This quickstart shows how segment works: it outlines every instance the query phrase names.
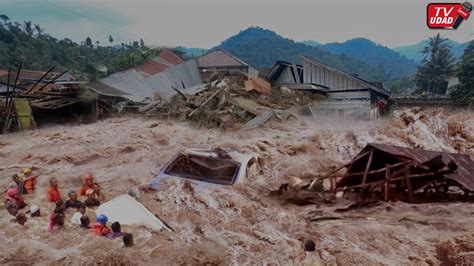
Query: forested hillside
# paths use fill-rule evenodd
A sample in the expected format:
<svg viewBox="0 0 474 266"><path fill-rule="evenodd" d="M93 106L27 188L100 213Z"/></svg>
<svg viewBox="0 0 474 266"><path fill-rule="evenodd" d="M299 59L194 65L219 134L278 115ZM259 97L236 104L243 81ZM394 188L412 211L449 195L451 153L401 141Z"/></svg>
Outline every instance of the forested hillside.
<svg viewBox="0 0 474 266"><path fill-rule="evenodd" d="M318 46L318 47L329 51L336 54L344 54L362 61L373 66L380 67L386 71L394 78L404 77L413 75L416 71L417 64L413 61L386 47L364 38L355 38L342 43L330 43Z"/></svg>
<svg viewBox="0 0 474 266"><path fill-rule="evenodd" d="M30 21L24 21L23 23L11 22L6 15L0 15L0 69L16 68L22 62L24 69L39 70L45 71L53 65L57 66L55 71L69 70L72 73L83 79L93 79L100 75L105 75L137 65L157 55L159 49L153 49L147 48L142 40L137 41L127 44L120 44L114 43L113 36L109 36L109 43L103 46L99 43L88 38L79 44L67 39L59 40L48 34L41 26ZM96 69L104 70L107 66L107 72L100 72Z"/></svg>
<svg viewBox="0 0 474 266"><path fill-rule="evenodd" d="M270 67L278 60L300 63L299 55L305 55L320 61L330 66L340 69L349 73L355 73L364 78L370 80L383 80L388 79L390 75L382 68L376 66L372 66L361 61L350 57L346 55L336 55L329 52L318 47L313 47L288 39L276 34L275 32L257 27L253 27L245 30L236 35L229 38L221 43L217 48L222 48L227 50L256 68Z"/></svg>

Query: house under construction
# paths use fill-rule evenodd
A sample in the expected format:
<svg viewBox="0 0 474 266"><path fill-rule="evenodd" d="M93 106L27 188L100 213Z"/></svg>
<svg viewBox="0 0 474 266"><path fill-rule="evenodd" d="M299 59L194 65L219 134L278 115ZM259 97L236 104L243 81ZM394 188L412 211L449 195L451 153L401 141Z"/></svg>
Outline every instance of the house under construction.
<svg viewBox="0 0 474 266"><path fill-rule="evenodd" d="M374 119L378 118L385 107L390 94L387 90L383 89L381 85L369 82L360 78L356 75L352 75L331 67L305 56L300 56L303 62L303 66L280 61L275 64L267 76L267 80L276 85L287 87L294 90L306 90L323 95L323 100L315 102L310 105L311 113L317 117L332 117L343 118L348 117L362 119Z"/></svg>

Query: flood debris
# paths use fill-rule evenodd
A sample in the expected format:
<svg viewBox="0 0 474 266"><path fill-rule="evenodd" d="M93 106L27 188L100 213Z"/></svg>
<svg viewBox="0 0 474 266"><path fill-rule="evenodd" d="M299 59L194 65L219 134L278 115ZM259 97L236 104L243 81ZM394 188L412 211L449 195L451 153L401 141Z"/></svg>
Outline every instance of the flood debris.
<svg viewBox="0 0 474 266"><path fill-rule="evenodd" d="M248 154L243 154L237 151L226 151L222 149L212 149L208 150L202 149L187 149L177 154L171 161L167 163L156 177L150 182L150 188L160 190L160 184L163 179L175 177L193 180L194 181L210 183L221 185L232 185L238 183L242 183L249 174L256 172L256 156Z"/></svg>
<svg viewBox="0 0 474 266"><path fill-rule="evenodd" d="M129 195L124 194L116 197L100 205L97 210L97 216L102 215L107 216L110 220L118 222L125 225L141 225L155 231L165 231L172 232L172 229L168 226L155 215L152 213L139 202Z"/></svg>
<svg viewBox="0 0 474 266"><path fill-rule="evenodd" d="M60 73L54 71L55 65L45 72L39 71L24 70L21 63L16 71L10 69L1 73L7 73L0 77L0 131L3 133L25 129L33 129L42 124L54 122L93 122L97 120L99 113L97 99L97 95L85 87L86 82L78 81L67 70Z"/></svg>
<svg viewBox="0 0 474 266"><path fill-rule="evenodd" d="M474 190L474 163L468 155L422 150L389 145L371 143L366 146L351 162L341 167L327 177L330 182L331 191L353 191L359 193L363 200L375 197L388 201L404 201L411 202L439 200L448 199L448 194L453 193L468 197ZM343 167L347 170L342 176L337 174Z"/></svg>

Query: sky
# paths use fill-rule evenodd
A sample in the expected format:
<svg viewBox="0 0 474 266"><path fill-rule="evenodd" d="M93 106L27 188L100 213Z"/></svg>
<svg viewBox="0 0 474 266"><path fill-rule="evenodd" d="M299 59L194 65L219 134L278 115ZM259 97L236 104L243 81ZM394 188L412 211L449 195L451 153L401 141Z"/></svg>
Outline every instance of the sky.
<svg viewBox="0 0 474 266"><path fill-rule="evenodd" d="M104 45L109 44L108 39L109 34L113 36L115 44L143 39L147 45L166 46L178 46L209 48L214 47L227 38L251 26L258 26L272 30L284 37L299 41L312 40L323 43L332 42L341 42L358 37L365 37L391 48L416 43L440 32L444 36L458 42L464 42L474 39L474 14L456 30L431 30L426 25L426 6L430 1L416 0L285 0L134 0L0 0L0 14L5 14L13 21L30 20L42 26L49 34L58 38L69 38L79 43L88 36Z"/></svg>

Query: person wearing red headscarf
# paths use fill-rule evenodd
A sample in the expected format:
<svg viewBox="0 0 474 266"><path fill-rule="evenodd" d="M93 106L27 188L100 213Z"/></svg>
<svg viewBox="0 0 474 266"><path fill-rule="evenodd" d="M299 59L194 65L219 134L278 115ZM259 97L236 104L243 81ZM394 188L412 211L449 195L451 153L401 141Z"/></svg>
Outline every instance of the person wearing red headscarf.
<svg viewBox="0 0 474 266"><path fill-rule="evenodd" d="M4 204L5 208L11 215L16 216L16 213L17 215L19 209L21 209L26 206L26 204L23 199L18 188L12 188L8 189L5 196L5 200Z"/></svg>

